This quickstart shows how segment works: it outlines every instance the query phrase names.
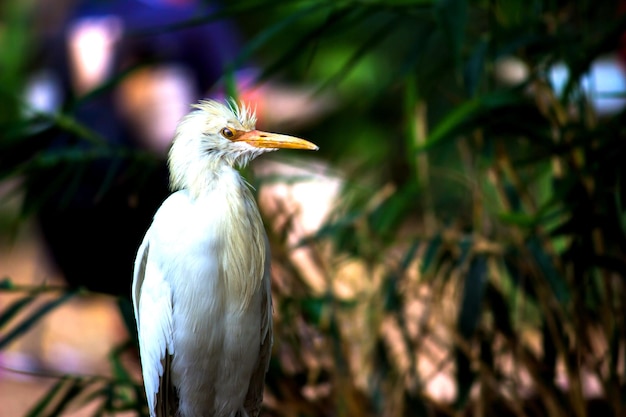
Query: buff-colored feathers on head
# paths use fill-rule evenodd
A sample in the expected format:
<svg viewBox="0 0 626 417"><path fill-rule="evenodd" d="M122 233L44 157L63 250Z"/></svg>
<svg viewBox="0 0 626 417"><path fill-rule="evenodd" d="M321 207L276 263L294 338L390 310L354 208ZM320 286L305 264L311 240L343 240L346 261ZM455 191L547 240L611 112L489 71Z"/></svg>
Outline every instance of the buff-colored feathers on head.
<svg viewBox="0 0 626 417"><path fill-rule="evenodd" d="M230 166L244 166L251 160L263 153L274 150L253 147L244 142L232 142L219 133L225 128L241 131L249 131L255 128L256 118L255 113L247 106L238 104L233 100L229 100L227 105L213 100L203 100L192 106L193 110L181 120L177 128L174 140L169 153L168 164L170 171L170 181L172 189L189 189L194 195L219 171L218 167L222 164Z"/></svg>

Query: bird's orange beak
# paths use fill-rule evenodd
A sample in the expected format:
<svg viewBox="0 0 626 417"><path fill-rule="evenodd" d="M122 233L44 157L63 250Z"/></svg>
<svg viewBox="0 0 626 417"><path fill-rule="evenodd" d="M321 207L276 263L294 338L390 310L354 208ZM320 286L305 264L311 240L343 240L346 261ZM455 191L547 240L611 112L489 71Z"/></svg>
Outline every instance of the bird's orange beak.
<svg viewBox="0 0 626 417"><path fill-rule="evenodd" d="M250 130L252 131L245 132L238 136L234 141L243 141L254 147L263 148L277 148L292 149L315 150L319 150L318 146L306 140L291 136L255 130Z"/></svg>

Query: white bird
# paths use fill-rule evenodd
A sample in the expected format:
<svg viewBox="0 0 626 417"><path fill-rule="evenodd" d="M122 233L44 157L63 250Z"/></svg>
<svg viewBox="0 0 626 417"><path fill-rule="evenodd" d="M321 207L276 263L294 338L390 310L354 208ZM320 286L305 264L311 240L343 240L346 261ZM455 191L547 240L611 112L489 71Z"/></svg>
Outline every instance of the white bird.
<svg viewBox="0 0 626 417"><path fill-rule="evenodd" d="M226 106L215 101L202 101L179 123L168 159L172 187L175 191L159 208L137 254L132 291L134 310L137 323L141 363L150 416L202 417L215 416L258 416L261 406L265 375L269 361L272 342L272 321L268 241L259 212L248 185L235 168L246 164L261 154L281 148L317 150L317 146L303 139L255 130L256 116L247 108L231 102Z"/></svg>

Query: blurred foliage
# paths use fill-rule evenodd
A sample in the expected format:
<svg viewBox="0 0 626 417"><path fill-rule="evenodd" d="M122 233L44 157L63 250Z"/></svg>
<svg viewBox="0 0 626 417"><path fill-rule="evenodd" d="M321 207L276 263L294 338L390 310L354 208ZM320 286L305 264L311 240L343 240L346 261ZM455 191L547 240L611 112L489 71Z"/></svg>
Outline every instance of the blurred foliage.
<svg viewBox="0 0 626 417"><path fill-rule="evenodd" d="M230 3L214 16L203 16L182 26L228 17L236 19L248 37L239 61L254 57L261 69L260 79L277 78L318 86L320 93L331 93L338 106L321 122L300 134L320 144L320 155L340 171L345 185L332 216L314 239L302 243L313 252L327 278L325 294L314 293L290 258L284 232L271 237L281 285L275 285L275 350L267 380L266 414L280 416L416 415L553 416L624 415L626 408L626 291L626 224L623 162L626 157L624 111L603 117L595 113L580 80L597 58L619 52L626 21L614 2L515 0L266 1L252 0ZM68 112L52 115L26 112L20 97L29 66L28 2L3 2L0 31L0 180L17 179L48 164L61 164L72 172L71 160L87 163L102 153L119 152L135 162L147 156L109 146L81 127ZM114 379L65 376L29 415L57 415L95 383L99 387L88 397L106 399L100 413L142 409L142 395L118 365ZM71 129L91 145L51 149L37 142L39 129ZM4 346L71 293L51 301L0 339ZM38 295L36 288L0 312L0 329ZM557 92L547 75L557 62L570 69L564 87ZM503 62L513 62L523 75L510 81L502 74ZM341 285L351 287L347 294L337 290ZM7 280L2 291L14 291Z"/></svg>

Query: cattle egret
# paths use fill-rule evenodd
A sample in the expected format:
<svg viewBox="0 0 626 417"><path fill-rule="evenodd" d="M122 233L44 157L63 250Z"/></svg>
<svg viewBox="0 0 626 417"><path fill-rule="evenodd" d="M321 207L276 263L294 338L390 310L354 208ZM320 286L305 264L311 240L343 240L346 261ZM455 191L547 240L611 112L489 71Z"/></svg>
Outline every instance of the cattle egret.
<svg viewBox="0 0 626 417"><path fill-rule="evenodd" d="M317 150L317 146L303 139L255 130L256 117L249 109L231 102L226 106L215 101L201 101L178 125L168 160L173 193L159 208L137 254L132 292L146 396L151 416L207 417L212 416L258 416L261 406L265 375L268 366L272 341L272 323L268 241L259 212L248 185L235 168L246 164L261 154L281 148Z"/></svg>

